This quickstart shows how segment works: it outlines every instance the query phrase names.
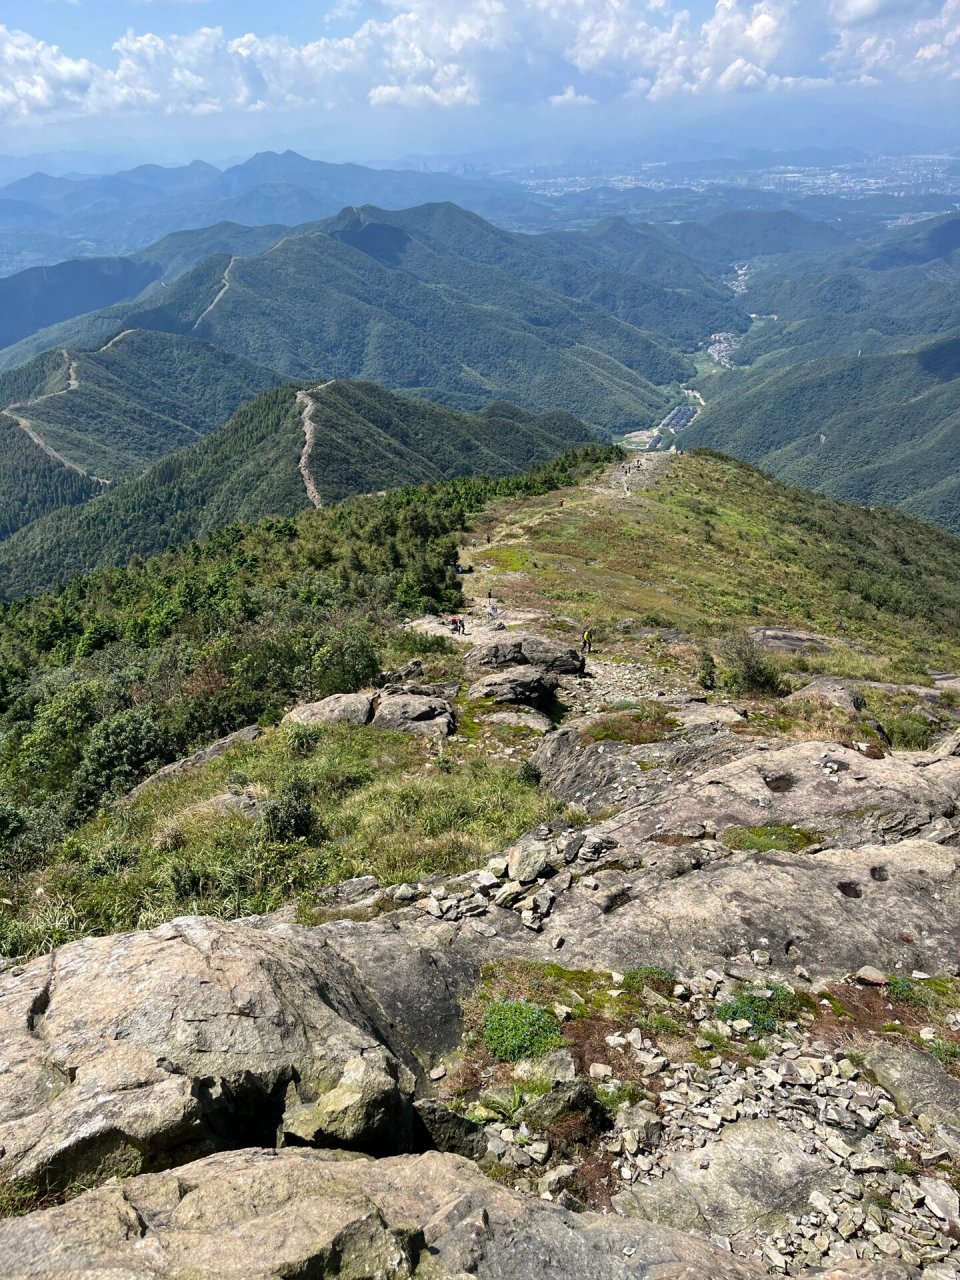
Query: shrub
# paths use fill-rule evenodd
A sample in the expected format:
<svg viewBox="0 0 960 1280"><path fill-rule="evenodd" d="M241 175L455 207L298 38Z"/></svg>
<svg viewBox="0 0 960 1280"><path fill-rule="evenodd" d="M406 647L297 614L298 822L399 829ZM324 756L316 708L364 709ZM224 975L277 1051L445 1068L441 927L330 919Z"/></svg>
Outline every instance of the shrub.
<svg viewBox="0 0 960 1280"><path fill-rule="evenodd" d="M641 993L645 987L663 994L672 992L676 979L673 971L666 967L655 965L647 965L629 969L624 973L623 984L624 990L631 994Z"/></svg>
<svg viewBox="0 0 960 1280"><path fill-rule="evenodd" d="M538 787L541 781L541 771L532 761L526 760L519 767L516 774L518 782L524 785L534 787Z"/></svg>
<svg viewBox="0 0 960 1280"><path fill-rule="evenodd" d="M493 1003L486 1010L483 1021L483 1039L489 1052L500 1061L516 1061L526 1058L537 1058L562 1043L559 1023L554 1015L542 1007L523 1000L506 1000Z"/></svg>
<svg viewBox="0 0 960 1280"><path fill-rule="evenodd" d="M893 748L903 750L925 750L929 748L933 739L934 727L928 718L922 714L913 712L904 712L885 716L881 722Z"/></svg>
<svg viewBox="0 0 960 1280"><path fill-rule="evenodd" d="M710 691L716 688L717 674L717 668L715 658L710 650L703 648L698 652L698 663L695 675L698 685L705 690Z"/></svg>
<svg viewBox="0 0 960 1280"><path fill-rule="evenodd" d="M280 789L277 796L265 806L265 823L271 839L281 842L308 838L316 834L317 822L313 808L310 787L301 779L294 779Z"/></svg>
<svg viewBox="0 0 960 1280"><path fill-rule="evenodd" d="M818 838L815 832L782 824L768 824L764 826L750 827L728 827L722 833L722 841L729 848L736 851L767 852L774 850L790 852L797 852L816 842Z"/></svg>
<svg viewBox="0 0 960 1280"><path fill-rule="evenodd" d="M351 623L330 634L316 652L313 661L314 678L313 691L317 699L339 693L353 692L374 681L380 669L380 664L369 627L361 623Z"/></svg>
<svg viewBox="0 0 960 1280"><path fill-rule="evenodd" d="M96 725L89 736L76 776L76 812L82 815L92 813L102 797L111 793L117 795L128 791L143 775L157 769L167 756L167 745L149 710L131 708L120 712Z"/></svg>
<svg viewBox="0 0 960 1280"><path fill-rule="evenodd" d="M723 646L722 655L724 666L723 684L729 691L740 694L757 693L781 696L784 692L783 680L777 667L748 633L742 633L727 640Z"/></svg>
<svg viewBox="0 0 960 1280"><path fill-rule="evenodd" d="M722 1004L716 1009L716 1018L728 1022L747 1020L755 1031L773 1032L778 1030L782 1021L794 1018L805 1006L803 999L783 984L773 984L769 989L771 993L769 997L759 995L756 987L746 984L740 987L733 999Z"/></svg>

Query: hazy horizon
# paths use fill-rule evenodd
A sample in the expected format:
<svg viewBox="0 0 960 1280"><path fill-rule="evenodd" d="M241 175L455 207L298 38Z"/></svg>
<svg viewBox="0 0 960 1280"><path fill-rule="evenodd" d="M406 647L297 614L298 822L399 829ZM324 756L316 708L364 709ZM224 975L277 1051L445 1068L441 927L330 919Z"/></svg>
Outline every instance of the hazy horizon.
<svg viewBox="0 0 960 1280"><path fill-rule="evenodd" d="M384 164L438 153L550 159L600 143L651 159L677 144L680 154L736 154L747 147L856 146L873 152L952 149L960 143L957 102L960 79L960 0L692 0L685 8L671 0L468 0L342 1L313 10L281 0L269 8L241 0L47 0L41 5L9 0L0 29L0 152L12 156L83 153L122 165L149 159L175 164L199 157L220 165L261 150L294 148L310 156Z"/></svg>

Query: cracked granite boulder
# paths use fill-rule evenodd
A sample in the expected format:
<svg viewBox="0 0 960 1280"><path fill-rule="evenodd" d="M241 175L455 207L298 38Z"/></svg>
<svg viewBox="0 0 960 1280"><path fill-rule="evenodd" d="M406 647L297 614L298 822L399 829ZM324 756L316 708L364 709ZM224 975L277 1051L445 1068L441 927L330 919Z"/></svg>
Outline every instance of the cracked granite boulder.
<svg viewBox="0 0 960 1280"><path fill-rule="evenodd" d="M703 1239L645 1221L590 1213L576 1214L496 1185L464 1158L436 1153L376 1160L332 1160L326 1152L300 1149L223 1152L173 1172L146 1175L93 1190L64 1205L0 1223L0 1280L241 1280L335 1275L345 1280L539 1280L761 1280L766 1270ZM854 1262L820 1273L822 1280L909 1280L913 1272L896 1264Z"/></svg>
<svg viewBox="0 0 960 1280"><path fill-rule="evenodd" d="M0 977L0 1172L58 1187L87 1174L98 1177L178 1164L221 1147L303 1140L384 1154L411 1149L416 1129L411 1100L425 1068L459 1037L457 958L425 958L400 937L389 939L391 961L382 975L375 940L351 948L349 929L340 928L341 941L289 925L267 931L239 923L185 917L150 931L80 941ZM423 1007L432 1010L431 1024L421 1037Z"/></svg>

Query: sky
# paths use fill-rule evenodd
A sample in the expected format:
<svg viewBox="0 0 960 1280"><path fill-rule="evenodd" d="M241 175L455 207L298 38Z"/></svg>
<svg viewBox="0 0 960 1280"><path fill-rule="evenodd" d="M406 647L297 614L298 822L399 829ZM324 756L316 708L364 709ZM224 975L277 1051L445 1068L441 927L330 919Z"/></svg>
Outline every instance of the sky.
<svg viewBox="0 0 960 1280"><path fill-rule="evenodd" d="M342 158L391 150L472 149L520 134L587 139L688 118L709 121L711 112L735 105L747 118L795 121L810 110L810 142L817 140L815 102L856 117L863 112L934 122L960 118L960 0L644 0L340 0L333 4L254 0L0 0L0 152L17 154L36 149L117 147L187 156L304 143Z"/></svg>

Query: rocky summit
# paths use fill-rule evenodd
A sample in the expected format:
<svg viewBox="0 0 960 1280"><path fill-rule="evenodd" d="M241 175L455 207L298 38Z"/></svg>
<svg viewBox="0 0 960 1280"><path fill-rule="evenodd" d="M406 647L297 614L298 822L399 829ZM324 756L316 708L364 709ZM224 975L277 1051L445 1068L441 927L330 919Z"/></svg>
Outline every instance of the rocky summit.
<svg viewBox="0 0 960 1280"><path fill-rule="evenodd" d="M286 791L282 805L251 773L255 753L276 748L300 760L330 742L329 771L362 741L380 770L417 767L391 793L397 825L407 804L433 804L424 782L490 763L512 767L548 806L546 820L464 862L404 875L398 862L372 874L379 830L351 876L340 876L259 914L182 915L148 927L88 935L9 962L0 974L0 1276L5 1280L287 1280L298 1277L538 1280L747 1280L784 1275L846 1280L959 1280L960 1264L960 744L952 699L939 700L923 745L894 748L894 715L855 679L794 676L791 686L736 696L693 679L690 641L680 633L643 638L647 649L582 655L567 621L519 604L492 610L481 585L455 649L432 616L407 624L407 640L426 644L424 655L346 692L298 702L275 728L249 727L157 770L113 806L111 859L123 862L121 836L143 813L164 815L148 848L185 861L192 831L223 823L240 840L257 827L292 857L320 840ZM362 762L350 756L348 781L338 772L322 839L343 847L356 826L337 826L333 802L356 786ZM897 709L917 695L894 683Z"/></svg>

